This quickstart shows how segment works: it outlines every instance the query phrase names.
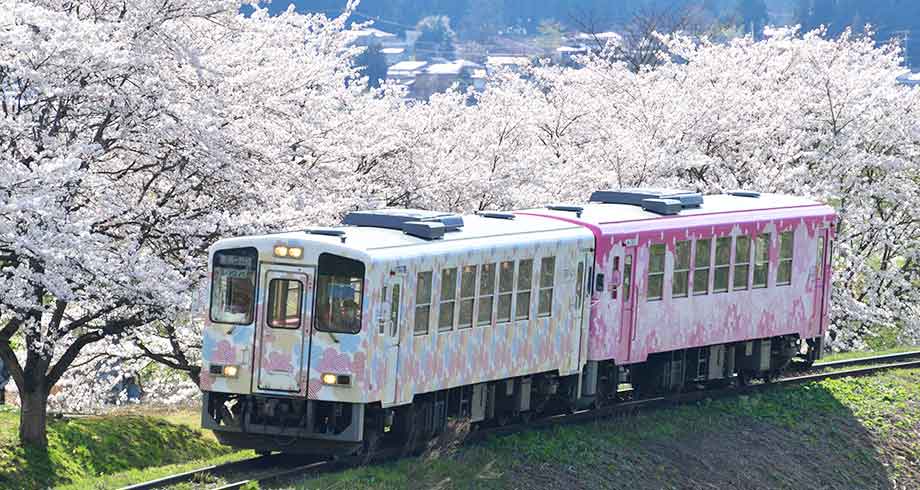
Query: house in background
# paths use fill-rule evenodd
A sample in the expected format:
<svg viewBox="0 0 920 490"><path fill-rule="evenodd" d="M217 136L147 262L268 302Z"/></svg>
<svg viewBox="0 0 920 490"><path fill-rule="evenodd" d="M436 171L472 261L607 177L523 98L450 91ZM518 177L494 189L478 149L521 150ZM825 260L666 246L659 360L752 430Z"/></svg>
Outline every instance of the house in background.
<svg viewBox="0 0 920 490"><path fill-rule="evenodd" d="M555 63L565 66L577 66L576 57L588 54L589 50L586 46L581 45L579 46L561 46L556 49Z"/></svg>
<svg viewBox="0 0 920 490"><path fill-rule="evenodd" d="M454 85L458 85L460 90L465 90L468 86L473 85L473 72L477 69L481 69L482 65L466 60L456 60L452 62L431 64L423 69L416 75L416 79L411 91L412 97L423 100L429 98L432 94L446 91Z"/></svg>
<svg viewBox="0 0 920 490"><path fill-rule="evenodd" d="M380 50L384 57L386 61L387 65L394 65L400 62L407 60L407 49L404 47L385 47Z"/></svg>
<svg viewBox="0 0 920 490"><path fill-rule="evenodd" d="M523 69L531 64L530 58L522 56L515 56L494 55L486 57L486 70L490 75L496 71L507 69L519 74Z"/></svg>
<svg viewBox="0 0 920 490"><path fill-rule="evenodd" d="M912 87L920 86L920 72L914 73L908 72L898 77L897 80L900 84Z"/></svg>

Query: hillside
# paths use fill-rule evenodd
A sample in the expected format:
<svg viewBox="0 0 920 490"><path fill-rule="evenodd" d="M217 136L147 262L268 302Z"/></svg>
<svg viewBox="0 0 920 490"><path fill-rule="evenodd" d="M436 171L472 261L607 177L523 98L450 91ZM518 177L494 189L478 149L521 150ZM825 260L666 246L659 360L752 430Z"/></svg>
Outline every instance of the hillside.
<svg viewBox="0 0 920 490"><path fill-rule="evenodd" d="M722 400L586 425L528 432L462 448L450 454L433 454L392 464L367 467L305 481L286 484L300 490L338 488L379 489L423 488L608 489L699 489L703 488L768 489L920 489L920 370L901 370L866 378L833 380Z"/></svg>

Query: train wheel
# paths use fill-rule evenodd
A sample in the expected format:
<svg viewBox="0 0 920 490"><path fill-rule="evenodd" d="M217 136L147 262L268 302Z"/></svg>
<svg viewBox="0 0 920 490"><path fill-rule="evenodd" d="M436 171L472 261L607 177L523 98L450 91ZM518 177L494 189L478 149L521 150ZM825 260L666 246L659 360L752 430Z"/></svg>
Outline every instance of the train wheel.
<svg viewBox="0 0 920 490"><path fill-rule="evenodd" d="M376 452L379 448L383 434L383 418L379 415L369 417L366 421L363 436L363 443L360 456L360 464L365 465L371 462Z"/></svg>
<svg viewBox="0 0 920 490"><path fill-rule="evenodd" d="M415 451L419 442L421 430L420 426L424 416L424 409L420 403L413 403L406 411L406 415L403 419L404 426L401 432L403 437L402 444L401 455L404 457L412 455Z"/></svg>
<svg viewBox="0 0 920 490"><path fill-rule="evenodd" d="M738 385L743 387L750 385L753 379L753 373L747 370L740 370L737 377Z"/></svg>

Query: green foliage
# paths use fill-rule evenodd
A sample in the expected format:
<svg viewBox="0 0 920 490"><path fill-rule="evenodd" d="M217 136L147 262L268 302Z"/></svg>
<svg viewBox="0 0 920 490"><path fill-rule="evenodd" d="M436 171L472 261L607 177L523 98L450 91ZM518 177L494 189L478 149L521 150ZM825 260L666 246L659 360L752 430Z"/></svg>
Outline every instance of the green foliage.
<svg viewBox="0 0 920 490"><path fill-rule="evenodd" d="M560 46L562 42L564 27L559 21L552 19L543 19L538 26L538 31L540 35L537 42L540 47L547 49L554 49Z"/></svg>
<svg viewBox="0 0 920 490"><path fill-rule="evenodd" d="M210 458L230 453L231 449L220 445L212 438L206 438L201 431L185 425L177 425L157 417L133 415L118 415L69 419L53 419L48 424L48 449L24 448L18 445L17 436L19 416L17 411L5 409L0 414L0 489L40 488L128 470Z"/></svg>
<svg viewBox="0 0 920 490"><path fill-rule="evenodd" d="M441 57L451 60L455 58L455 52L454 43L456 39L456 35L452 29L450 23L450 18L445 15L435 15L422 18L418 23L416 27L421 33L416 43L416 51L422 53L426 54L430 57Z"/></svg>
<svg viewBox="0 0 920 490"><path fill-rule="evenodd" d="M368 85L375 88L379 87L382 80L387 79L387 70L388 66L384 55L382 54L381 49L377 44L370 44L355 60L355 65L359 67L362 75L368 78Z"/></svg>

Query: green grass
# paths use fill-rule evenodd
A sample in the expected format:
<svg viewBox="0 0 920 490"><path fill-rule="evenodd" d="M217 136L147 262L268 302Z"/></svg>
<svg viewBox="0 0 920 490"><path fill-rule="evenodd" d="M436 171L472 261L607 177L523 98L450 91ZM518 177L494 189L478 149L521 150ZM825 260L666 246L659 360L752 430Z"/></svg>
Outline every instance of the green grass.
<svg viewBox="0 0 920 490"><path fill-rule="evenodd" d="M219 444L209 435L200 430L190 414L172 414L171 418L179 423L168 422L168 417L122 414L97 417L51 419L48 428L48 449L19 447L17 437L19 420L17 411L5 407L0 413L0 489L34 489L80 481L81 485L71 488L113 488L107 485L97 486L88 479L128 471L136 473L118 476L126 480L136 476L142 480L156 471L139 472L141 469L218 457L228 457L232 450Z"/></svg>
<svg viewBox="0 0 920 490"><path fill-rule="evenodd" d="M762 393L715 400L594 423L525 432L466 446L451 454L425 455L388 464L365 467L286 484L296 489L509 488L557 489L588 488L656 489L661 488L920 488L920 369L890 371L872 377L836 379L790 387L778 387Z"/></svg>
<svg viewBox="0 0 920 490"><path fill-rule="evenodd" d="M852 351L836 353L824 356L819 362L829 362L841 360L846 360L859 358L901 353L908 352L916 352L920 351L920 346L900 346L885 349L866 351Z"/></svg>

